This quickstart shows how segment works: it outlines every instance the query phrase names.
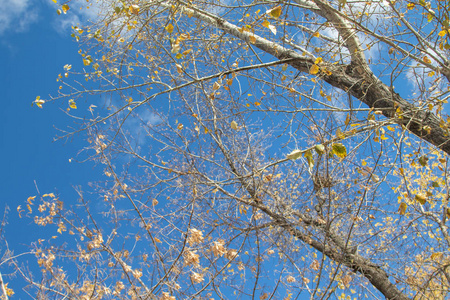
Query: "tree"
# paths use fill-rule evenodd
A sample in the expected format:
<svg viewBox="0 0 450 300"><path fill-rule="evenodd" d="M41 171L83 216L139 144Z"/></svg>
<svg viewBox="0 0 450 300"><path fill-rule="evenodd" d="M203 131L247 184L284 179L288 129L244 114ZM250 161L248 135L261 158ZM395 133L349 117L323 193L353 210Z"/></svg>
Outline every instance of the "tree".
<svg viewBox="0 0 450 300"><path fill-rule="evenodd" d="M87 135L89 144L83 153L104 167L105 182L91 185L89 197L81 188L77 205L50 193L29 199L31 207L39 207L35 222L40 226L55 224L61 238L37 245L35 251L44 276L39 282L23 272L38 297L162 299L254 299L347 299L374 298L401 299L443 299L449 295L449 257L447 159L450 149L446 109L450 72L448 57L448 2L378 2L303 0L274 2L218 1L128 1L98 0L99 18L93 24L73 28L86 69L80 74L88 82L68 81L77 74L67 64L61 94L48 100L36 99L35 104L45 108L46 102L68 99L70 114L82 122L79 129L60 136L66 138L78 133ZM70 14L68 3L60 9Z"/></svg>

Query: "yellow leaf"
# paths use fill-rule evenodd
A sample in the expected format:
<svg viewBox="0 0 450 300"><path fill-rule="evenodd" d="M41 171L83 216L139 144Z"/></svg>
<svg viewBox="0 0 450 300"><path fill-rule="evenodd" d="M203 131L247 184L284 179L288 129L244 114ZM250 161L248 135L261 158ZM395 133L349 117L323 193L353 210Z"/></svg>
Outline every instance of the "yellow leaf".
<svg viewBox="0 0 450 300"><path fill-rule="evenodd" d="M315 64L317 64L317 65L321 63L323 60L321 57L319 57L315 60Z"/></svg>
<svg viewBox="0 0 450 300"><path fill-rule="evenodd" d="M156 243L161 243L161 239L160 241L159 239L155 237L154 239Z"/></svg>
<svg viewBox="0 0 450 300"><path fill-rule="evenodd" d="M315 64L311 66L310 71L309 69L310 74L314 75L318 73L319 71L319 66Z"/></svg>
<svg viewBox="0 0 450 300"><path fill-rule="evenodd" d="M30 196L32 197L28 197L27 202L31 204L32 204L32 200L33 200L37 197L35 196Z"/></svg>
<svg viewBox="0 0 450 300"><path fill-rule="evenodd" d="M189 54L192 50L193 49L188 49L186 50L181 54L185 55Z"/></svg>
<svg viewBox="0 0 450 300"><path fill-rule="evenodd" d="M259 106L262 104L259 102L255 101L254 104L255 106Z"/></svg>
<svg viewBox="0 0 450 300"><path fill-rule="evenodd" d="M46 103L45 102L45 101L40 99L40 96L37 96L35 101L33 102L40 108L42 108L42 104Z"/></svg>
<svg viewBox="0 0 450 300"><path fill-rule="evenodd" d="M408 3L407 5L407 9L410 10L414 9L415 5L414 3Z"/></svg>
<svg viewBox="0 0 450 300"><path fill-rule="evenodd" d="M76 103L75 103L73 99L70 99L69 102L69 107L73 109L77 109Z"/></svg>
<svg viewBox="0 0 450 300"><path fill-rule="evenodd" d="M276 35L277 31L275 26L270 24L269 22L270 21L264 20L262 24L262 26L266 27L266 28L270 29L273 34Z"/></svg>
<svg viewBox="0 0 450 300"><path fill-rule="evenodd" d="M30 205L28 204L27 203L27 207L30 213L32 213L32 210Z"/></svg>
<svg viewBox="0 0 450 300"><path fill-rule="evenodd" d="M256 42L256 37L253 35L252 35L249 37L250 43L255 44Z"/></svg>
<svg viewBox="0 0 450 300"><path fill-rule="evenodd" d="M446 35L447 33L447 31L445 30L443 30L439 32L438 35L442 37Z"/></svg>
<svg viewBox="0 0 450 300"><path fill-rule="evenodd" d="M130 13L137 15L139 14L139 9L140 9L138 5L130 5L129 8Z"/></svg>
<svg viewBox="0 0 450 300"><path fill-rule="evenodd" d="M165 28L167 32L172 33L174 28L172 24L168 24Z"/></svg>
<svg viewBox="0 0 450 300"><path fill-rule="evenodd" d="M399 207L398 211L400 215L404 215L406 211L407 207L407 204L403 202L402 202Z"/></svg>
<svg viewBox="0 0 450 300"><path fill-rule="evenodd" d="M235 130L239 129L238 128L238 125L236 121L233 120L230 124L230 127Z"/></svg>
<svg viewBox="0 0 450 300"><path fill-rule="evenodd" d="M177 71L178 73L182 73L183 71L182 66L180 64L176 64Z"/></svg>
<svg viewBox="0 0 450 300"><path fill-rule="evenodd" d="M423 61L426 63L430 64L431 62L431 60L426 56L424 56Z"/></svg>
<svg viewBox="0 0 450 300"><path fill-rule="evenodd" d="M69 5L65 4L63 5L62 6L62 10L65 15L70 8Z"/></svg>
<svg viewBox="0 0 450 300"><path fill-rule="evenodd" d="M422 205L426 203L426 198L427 198L424 194L420 193L419 193L415 195L415 200L417 200L421 205L422 203Z"/></svg>
<svg viewBox="0 0 450 300"><path fill-rule="evenodd" d="M274 18L279 18L281 15L282 11L281 6L278 6L268 11L267 13Z"/></svg>
<svg viewBox="0 0 450 300"><path fill-rule="evenodd" d="M56 4L57 2L57 0L51 0Z"/></svg>
<svg viewBox="0 0 450 300"><path fill-rule="evenodd" d="M343 144L339 143L336 143L332 145L332 153L341 158L345 158L347 156L347 152L346 148Z"/></svg>
<svg viewBox="0 0 450 300"><path fill-rule="evenodd" d="M184 125L180 123L177 125L177 129L180 130L182 130L184 126L182 126Z"/></svg>
<svg viewBox="0 0 450 300"><path fill-rule="evenodd" d="M436 252L432 254L431 257L432 260L436 260L442 257L443 253L441 252Z"/></svg>

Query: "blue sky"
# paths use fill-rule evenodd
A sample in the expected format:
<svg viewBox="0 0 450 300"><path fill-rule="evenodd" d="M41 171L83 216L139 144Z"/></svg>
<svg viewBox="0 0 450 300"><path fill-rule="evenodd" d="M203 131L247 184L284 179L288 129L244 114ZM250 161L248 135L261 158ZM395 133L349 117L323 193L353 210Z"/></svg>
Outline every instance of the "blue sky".
<svg viewBox="0 0 450 300"><path fill-rule="evenodd" d="M31 242L43 237L36 226L31 225L32 219L26 218L19 219L16 209L18 205L24 206L27 197L37 195L35 182L41 194L52 192L68 199L77 199L73 186L86 184L89 179L85 174L92 174L94 166L88 163L81 164L74 162L69 162L85 144L84 138L76 137L72 140L52 142L58 134L58 129L63 129L73 124L73 120L64 113L67 103L53 103L41 109L31 105L37 95L47 99L49 94L56 94L59 85L56 81L57 75L63 72L63 65L68 64L81 68L82 64L77 45L70 36L70 25L85 17L81 13L57 16L56 12L57 6L50 0L0 0L0 75L0 91L2 107L0 111L0 162L1 168L0 179L2 190L0 206L2 216L6 207L10 208L7 218L8 223L0 239L5 238L10 248L17 254L27 250ZM15 291L15 299L30 299L21 290L23 282L5 277L11 270L4 266L0 266L4 278ZM30 256L29 261L35 261L34 257ZM4 253L3 242L0 249Z"/></svg>

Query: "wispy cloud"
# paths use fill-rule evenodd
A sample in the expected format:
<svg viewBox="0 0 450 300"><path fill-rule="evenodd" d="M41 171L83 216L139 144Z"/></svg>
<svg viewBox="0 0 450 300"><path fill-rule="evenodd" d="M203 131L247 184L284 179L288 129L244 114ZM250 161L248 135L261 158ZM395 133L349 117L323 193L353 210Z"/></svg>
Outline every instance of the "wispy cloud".
<svg viewBox="0 0 450 300"><path fill-rule="evenodd" d="M0 9L0 35L1 35L7 32L18 32L25 31L30 25L38 20L38 9L31 0L0 0L0 7L3 9Z"/></svg>
<svg viewBox="0 0 450 300"><path fill-rule="evenodd" d="M54 15L55 17L52 21L53 26L56 31L61 34L64 34L71 30L72 26L78 26L85 25L89 22L95 22L100 16L100 5L101 5L99 1L93 1L87 2L84 0L73 0L69 2L70 8L66 14L57 15L55 10L60 9L60 5L55 4L52 0L44 0L48 5L49 9L54 9L55 13Z"/></svg>

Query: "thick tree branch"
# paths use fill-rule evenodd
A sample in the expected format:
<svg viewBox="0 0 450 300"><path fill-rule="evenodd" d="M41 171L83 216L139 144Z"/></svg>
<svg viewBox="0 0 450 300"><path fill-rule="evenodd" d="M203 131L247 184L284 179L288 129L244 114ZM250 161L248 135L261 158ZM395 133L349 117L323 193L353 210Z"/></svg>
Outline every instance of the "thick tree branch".
<svg viewBox="0 0 450 300"><path fill-rule="evenodd" d="M434 113L415 106L405 100L391 88L382 82L367 68L362 65L355 65L355 61L359 62L365 57L361 54L349 65L337 65L325 63L320 66L323 70L326 66L327 73L322 72L320 76L325 82L350 94L371 108L382 112L384 116L392 119L398 124L404 127L420 138L431 143L450 155L449 130ZM185 10L197 18L223 31L249 43L263 51L272 55L281 60L292 59L291 66L304 73L308 73L315 59L300 54L283 46L240 28L219 17L203 11L194 7L190 7L186 4ZM353 35L353 43L357 43L355 35Z"/></svg>

